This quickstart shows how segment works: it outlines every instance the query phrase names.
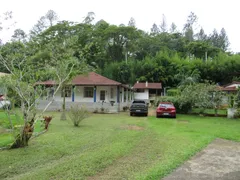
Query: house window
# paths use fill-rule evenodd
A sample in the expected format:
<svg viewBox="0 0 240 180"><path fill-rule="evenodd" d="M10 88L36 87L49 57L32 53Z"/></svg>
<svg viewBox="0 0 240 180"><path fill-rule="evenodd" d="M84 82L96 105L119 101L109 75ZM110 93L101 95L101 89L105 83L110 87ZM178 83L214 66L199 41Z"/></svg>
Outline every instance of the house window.
<svg viewBox="0 0 240 180"><path fill-rule="evenodd" d="M63 88L65 88L65 97L71 97L71 91L72 87L71 86L67 86ZM64 91L62 88L61 97L64 97Z"/></svg>
<svg viewBox="0 0 240 180"><path fill-rule="evenodd" d="M90 97L88 98L93 97L93 87L84 87L84 97Z"/></svg>
<svg viewBox="0 0 240 180"><path fill-rule="evenodd" d="M113 99L114 97L114 88L111 88L110 94L110 98Z"/></svg>
<svg viewBox="0 0 240 180"><path fill-rule="evenodd" d="M105 91L100 91L100 100L103 101L105 100Z"/></svg>
<svg viewBox="0 0 240 180"><path fill-rule="evenodd" d="M144 91L144 89L137 89L136 92L138 92L143 93Z"/></svg>

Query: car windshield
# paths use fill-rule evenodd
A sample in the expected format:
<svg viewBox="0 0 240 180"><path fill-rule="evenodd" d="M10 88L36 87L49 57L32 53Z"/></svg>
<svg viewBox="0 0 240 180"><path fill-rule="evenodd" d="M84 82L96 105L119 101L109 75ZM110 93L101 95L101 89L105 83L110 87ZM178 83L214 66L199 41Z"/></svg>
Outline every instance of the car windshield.
<svg viewBox="0 0 240 180"><path fill-rule="evenodd" d="M139 101L134 100L136 101L133 101L133 103L144 103L145 105L145 101L137 100Z"/></svg>
<svg viewBox="0 0 240 180"><path fill-rule="evenodd" d="M159 107L169 108L174 106L171 104L159 104Z"/></svg>

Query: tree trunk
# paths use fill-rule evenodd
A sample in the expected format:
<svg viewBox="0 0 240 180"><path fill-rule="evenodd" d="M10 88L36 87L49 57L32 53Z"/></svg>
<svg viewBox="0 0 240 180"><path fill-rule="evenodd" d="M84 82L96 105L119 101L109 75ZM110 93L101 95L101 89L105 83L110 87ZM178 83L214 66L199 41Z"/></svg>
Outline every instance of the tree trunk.
<svg viewBox="0 0 240 180"><path fill-rule="evenodd" d="M63 98L62 111L61 115L60 120L66 120L66 116L65 107L66 100L65 102L65 87L63 87Z"/></svg>
<svg viewBox="0 0 240 180"><path fill-rule="evenodd" d="M18 148L28 146L28 142L30 139L33 133L34 128L32 127L30 127L32 126L28 124L26 125L25 125L22 131L17 135L15 140L13 144L12 144L10 148L12 149L14 148Z"/></svg>
<svg viewBox="0 0 240 180"><path fill-rule="evenodd" d="M213 109L215 110L215 115L217 118L218 114L218 109L217 108Z"/></svg>

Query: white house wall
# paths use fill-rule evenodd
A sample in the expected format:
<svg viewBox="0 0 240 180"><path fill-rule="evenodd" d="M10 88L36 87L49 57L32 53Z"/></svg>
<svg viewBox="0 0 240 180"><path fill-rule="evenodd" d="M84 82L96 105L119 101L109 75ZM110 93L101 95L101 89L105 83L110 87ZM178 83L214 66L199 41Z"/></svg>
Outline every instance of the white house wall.
<svg viewBox="0 0 240 180"><path fill-rule="evenodd" d="M233 85L226 86L229 87L240 87L240 84L231 84Z"/></svg>
<svg viewBox="0 0 240 180"><path fill-rule="evenodd" d="M144 92L134 92L134 99L144 100L148 100L149 98L149 90L147 89L145 89Z"/></svg>
<svg viewBox="0 0 240 180"><path fill-rule="evenodd" d="M109 112L118 112L123 110L123 107L130 106L133 96L130 96L131 91L125 91L125 93L120 93L120 91L124 92L124 89L120 88L119 89L119 103L117 103L117 86L97 86L96 89L96 102L94 102L94 97L89 98L85 98L84 95L84 86L80 86L75 86L74 95L74 102L72 102L72 95L71 93L71 97L66 97L66 109L69 109L71 106L76 105L84 105L88 110L93 112L97 110L99 111L103 108ZM48 110L56 111L57 110L58 111L62 109L63 97L61 97L61 90L59 90L55 95L55 97L53 101L49 107ZM45 96L40 99L36 101L37 109L44 109L51 99L50 97ZM100 101L100 91L105 91L105 100L104 102ZM127 92L130 94L126 96L125 102L121 101L124 100L123 95ZM111 88L113 88L113 98L111 98ZM93 86L85 86L86 87L95 87ZM111 101L115 101L112 104Z"/></svg>
<svg viewBox="0 0 240 180"><path fill-rule="evenodd" d="M100 91L105 91L105 102L108 102L113 101L117 102L117 86L97 86L96 89L96 102L100 102ZM94 102L94 98L92 97L86 98L88 97L84 97L84 87L95 87L93 86L75 86L74 95L74 101L77 102ZM61 90L60 90L56 93L55 97L55 101L62 101L63 99L63 97L61 97ZM72 102L72 96L70 97L66 97L66 102ZM111 88L113 88L113 98L111 98Z"/></svg>
<svg viewBox="0 0 240 180"><path fill-rule="evenodd" d="M57 101L63 101L63 97L61 97L61 90L58 90L55 95L55 96L54 100ZM67 102L71 102L72 101L72 97L66 97L65 100Z"/></svg>
<svg viewBox="0 0 240 180"><path fill-rule="evenodd" d="M74 101L77 102L91 102L95 101L93 99L93 97L84 97L84 87L82 86L75 86ZM94 86L85 86L88 87L93 87L94 89Z"/></svg>

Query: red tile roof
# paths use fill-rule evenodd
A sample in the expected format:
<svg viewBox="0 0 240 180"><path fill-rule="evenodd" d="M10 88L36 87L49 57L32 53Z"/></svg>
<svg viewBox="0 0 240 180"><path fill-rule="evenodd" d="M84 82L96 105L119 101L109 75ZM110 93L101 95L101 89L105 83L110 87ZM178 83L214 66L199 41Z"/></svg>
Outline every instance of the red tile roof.
<svg viewBox="0 0 240 180"><path fill-rule="evenodd" d="M94 72L91 72L87 75L79 75L74 78L73 77L72 84L79 85L120 85L122 84L118 82L107 78L98 74Z"/></svg>
<svg viewBox="0 0 240 180"><path fill-rule="evenodd" d="M237 91L237 88L235 87L224 87L220 89L223 91Z"/></svg>
<svg viewBox="0 0 240 180"><path fill-rule="evenodd" d="M148 83L144 82L146 83L135 83L135 86L134 84L133 89L162 89L162 84L160 83Z"/></svg>
<svg viewBox="0 0 240 180"><path fill-rule="evenodd" d="M72 83L69 84L78 85L102 85L104 86L109 85L122 85L122 84L116 81L109 79L94 72L90 72L89 74L85 75L79 75L73 78ZM55 81L48 80L48 81L41 82L37 82L36 84L41 85L52 85L56 84Z"/></svg>
<svg viewBox="0 0 240 180"><path fill-rule="evenodd" d="M225 87L235 84L240 84L240 82L236 81L232 81L234 82L224 85L224 87Z"/></svg>

